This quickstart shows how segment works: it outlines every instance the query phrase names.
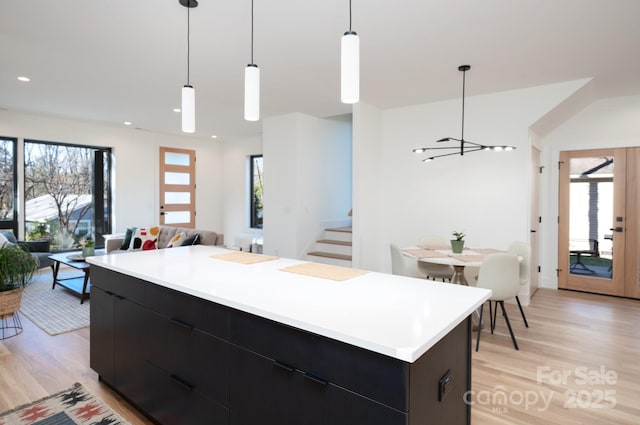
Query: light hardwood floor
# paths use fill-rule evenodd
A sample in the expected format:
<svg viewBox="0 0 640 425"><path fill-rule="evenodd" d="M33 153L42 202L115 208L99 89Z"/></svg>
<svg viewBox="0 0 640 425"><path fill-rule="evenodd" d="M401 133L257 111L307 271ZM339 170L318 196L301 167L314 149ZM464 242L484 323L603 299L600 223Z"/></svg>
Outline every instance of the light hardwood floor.
<svg viewBox="0 0 640 425"><path fill-rule="evenodd" d="M502 318L498 318L496 332L493 336L485 329L481 335L480 352L473 352L473 393L468 397L472 403L472 424L636 424L640 422L640 302L631 300L573 292L541 289L533 297L531 306L524 308L531 328L525 328L515 305L506 305L521 351L514 350ZM0 412L42 397L80 382L90 391L97 395L134 425L151 423L98 381L96 373L89 368L89 328L53 337L49 336L23 316L24 334L0 342Z"/></svg>

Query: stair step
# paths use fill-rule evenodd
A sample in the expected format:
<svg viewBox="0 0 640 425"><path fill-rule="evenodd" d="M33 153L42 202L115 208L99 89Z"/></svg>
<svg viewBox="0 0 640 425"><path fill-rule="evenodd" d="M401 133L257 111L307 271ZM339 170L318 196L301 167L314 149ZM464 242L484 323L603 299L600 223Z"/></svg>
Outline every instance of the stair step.
<svg viewBox="0 0 640 425"><path fill-rule="evenodd" d="M314 252L310 252L306 255L338 259L348 261L352 261L352 256L350 255L341 254L324 252L318 251L312 251Z"/></svg>
<svg viewBox="0 0 640 425"><path fill-rule="evenodd" d="M327 231L341 232L348 233L352 233L352 227L350 226L347 227L331 228L324 229Z"/></svg>
<svg viewBox="0 0 640 425"><path fill-rule="evenodd" d="M346 228L339 228L335 229L325 229L323 238L327 240L346 242L351 242L352 238L352 233L348 227L349 231L343 229Z"/></svg>
<svg viewBox="0 0 640 425"><path fill-rule="evenodd" d="M318 240L317 243L321 243L338 245L347 246L352 246L352 242L350 241L335 240L327 239L320 239L322 240Z"/></svg>
<svg viewBox="0 0 640 425"><path fill-rule="evenodd" d="M324 239L316 241L315 248L313 248L314 251L334 254L351 255L352 253L352 245L350 241L337 240L333 239Z"/></svg>

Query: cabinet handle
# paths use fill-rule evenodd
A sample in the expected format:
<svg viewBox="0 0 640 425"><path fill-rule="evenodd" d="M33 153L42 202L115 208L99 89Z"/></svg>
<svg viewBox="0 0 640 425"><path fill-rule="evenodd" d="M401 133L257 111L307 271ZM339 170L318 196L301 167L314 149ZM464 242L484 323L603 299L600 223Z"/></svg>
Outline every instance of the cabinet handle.
<svg viewBox="0 0 640 425"><path fill-rule="evenodd" d="M194 330L194 326L192 325L175 318L171 318L170 321L174 324L178 326L186 329L190 331Z"/></svg>
<svg viewBox="0 0 640 425"><path fill-rule="evenodd" d="M304 377L312 381L321 385L326 386L328 383L328 381L316 376L309 373L304 373Z"/></svg>
<svg viewBox="0 0 640 425"><path fill-rule="evenodd" d="M190 392L194 390L195 386L191 384L177 376L173 374L170 375L170 376L174 382L175 382Z"/></svg>
<svg viewBox="0 0 640 425"><path fill-rule="evenodd" d="M293 372L295 369L295 368L285 363L283 363L277 360L274 360L273 363L276 366L285 370L289 372Z"/></svg>

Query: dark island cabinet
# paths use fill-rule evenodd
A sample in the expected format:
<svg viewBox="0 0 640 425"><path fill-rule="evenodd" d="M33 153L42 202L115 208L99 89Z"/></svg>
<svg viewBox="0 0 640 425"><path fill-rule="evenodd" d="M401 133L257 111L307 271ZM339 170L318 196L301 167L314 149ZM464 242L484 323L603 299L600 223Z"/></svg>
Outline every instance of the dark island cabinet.
<svg viewBox="0 0 640 425"><path fill-rule="evenodd" d="M179 424L280 425L395 425L470 424L470 408L464 401L464 392L470 389L471 319L464 320L417 360L410 363L196 297L101 267L92 266L91 335L91 366L102 380L129 400L156 423L167 425Z"/></svg>
<svg viewBox="0 0 640 425"><path fill-rule="evenodd" d="M115 297L111 294L97 287L92 288L90 315L90 366L100 375L103 380L110 383L114 382L114 313L113 314Z"/></svg>
<svg viewBox="0 0 640 425"><path fill-rule="evenodd" d="M94 267L92 280L97 296L91 309L92 335L90 345L90 365L100 375L100 379L116 390L156 422L167 425L202 424L217 425L228 424L229 351L227 341L218 335L225 336L228 328L226 308L131 277L101 268Z"/></svg>
<svg viewBox="0 0 640 425"><path fill-rule="evenodd" d="M400 412L347 390L294 367L238 347L233 347L231 353L231 373L234 377L231 384L230 413L230 425L248 425L252 424L271 425L351 425L356 424L379 425L399 425L406 424L407 416L404 412Z"/></svg>

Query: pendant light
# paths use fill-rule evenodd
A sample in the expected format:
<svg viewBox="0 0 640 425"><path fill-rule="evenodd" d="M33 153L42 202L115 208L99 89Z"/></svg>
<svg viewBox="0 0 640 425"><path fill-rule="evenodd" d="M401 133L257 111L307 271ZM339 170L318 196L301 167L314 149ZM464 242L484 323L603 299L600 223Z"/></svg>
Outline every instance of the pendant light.
<svg viewBox="0 0 640 425"><path fill-rule="evenodd" d="M352 32L352 13L351 0L349 0L349 30L345 32L341 40L341 102L348 104L353 104L359 102L359 38L356 32Z"/></svg>
<svg viewBox="0 0 640 425"><path fill-rule="evenodd" d="M183 6L187 8L187 82L182 89L182 103L181 107L182 121L182 131L186 133L195 133L195 89L190 84L190 9L198 6L197 0L179 0L179 3Z"/></svg>
<svg viewBox="0 0 640 425"><path fill-rule="evenodd" d="M244 111L244 118L248 121L258 121L260 118L260 70L253 60L254 32L254 2L251 0L251 63L246 66L245 71L245 88Z"/></svg>
<svg viewBox="0 0 640 425"><path fill-rule="evenodd" d="M506 151L510 151L516 148L512 146L488 145L479 144L464 139L465 98L466 76L466 72L470 70L470 65L462 65L457 68L463 73L462 90L462 122L461 135L460 139L451 137L447 137L437 140L436 143L451 142L458 142L459 146L449 146L427 147L417 148L413 149L413 152L419 154L431 150L444 150L446 153L431 156L423 159L423 162L429 162L436 158L447 156L458 155L462 156L466 153L474 152L483 150Z"/></svg>

